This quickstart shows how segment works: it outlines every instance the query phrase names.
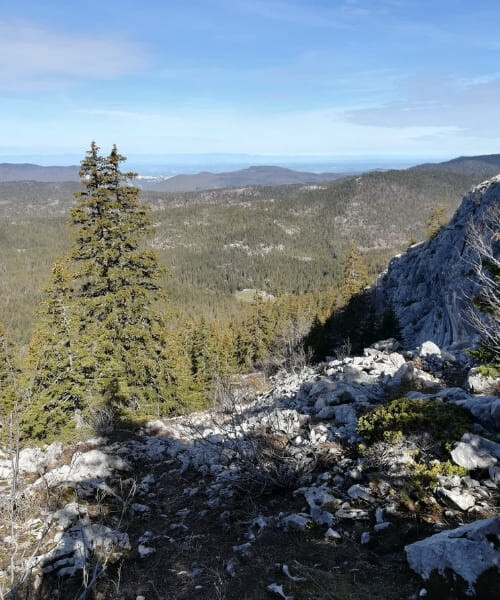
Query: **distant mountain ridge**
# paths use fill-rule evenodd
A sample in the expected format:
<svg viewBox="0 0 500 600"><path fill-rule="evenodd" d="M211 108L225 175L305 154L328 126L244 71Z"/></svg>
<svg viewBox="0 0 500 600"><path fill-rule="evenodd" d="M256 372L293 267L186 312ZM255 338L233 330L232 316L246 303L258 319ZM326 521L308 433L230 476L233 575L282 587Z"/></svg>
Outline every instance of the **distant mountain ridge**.
<svg viewBox="0 0 500 600"><path fill-rule="evenodd" d="M253 185L264 185L309 184L330 181L346 176L338 173L322 173L304 172L277 166L252 166L245 169L220 173L204 172L191 175L180 174L171 177L159 176L141 176L135 181L136 185L142 189L161 192L166 191L180 192L185 191L194 191ZM33 181L45 183L49 182L54 183L79 181L79 166L44 166L28 163L0 163L0 182Z"/></svg>
<svg viewBox="0 0 500 600"><path fill-rule="evenodd" d="M288 168L273 166L252 166L245 169L221 173L203 172L193 175L177 175L166 179L162 178L158 181L150 180L145 178L140 180L139 185L145 189L157 191L196 191L200 190L257 185L267 186L272 185L301 184L312 184L335 180L345 176L344 174L334 173L317 173L297 171Z"/></svg>
<svg viewBox="0 0 500 600"><path fill-rule="evenodd" d="M53 183L71 181L79 181L78 171L79 173L79 166L44 166L28 163L0 163L0 182L28 181L47 182Z"/></svg>
<svg viewBox="0 0 500 600"><path fill-rule="evenodd" d="M444 171L452 173L470 174L485 177L489 177L500 172L500 154L493 154L489 155L467 156L458 157L451 160L439 163L425 163L411 168L413 169L433 171Z"/></svg>
<svg viewBox="0 0 500 600"><path fill-rule="evenodd" d="M195 174L180 174L168 177L164 175L154 176L141 175L133 182L141 189L154 192L192 192L251 186L307 185L331 182L358 173L311 172L270 165L264 166L259 165L237 170L217 173L206 171ZM44 166L28 163L0 163L0 182L25 182L58 183L79 181L79 166ZM490 155L464 156L440 163L426 163L410 167L409 171L445 172L454 174L473 175L483 178L488 178L500 172L500 153Z"/></svg>

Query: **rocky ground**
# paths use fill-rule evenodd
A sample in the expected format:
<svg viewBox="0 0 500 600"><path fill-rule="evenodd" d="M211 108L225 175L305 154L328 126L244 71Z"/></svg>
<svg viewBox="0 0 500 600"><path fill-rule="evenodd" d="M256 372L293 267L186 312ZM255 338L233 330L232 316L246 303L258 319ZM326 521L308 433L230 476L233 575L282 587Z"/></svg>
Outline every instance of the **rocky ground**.
<svg viewBox="0 0 500 600"><path fill-rule="evenodd" d="M486 382L472 372L466 383L462 366L456 357L427 342L414 352L400 351L397 342L390 340L366 349L361 357L349 357L274 378L271 390L257 397L239 390L222 389L218 409L180 418L151 422L141 431L116 431L71 447L55 443L43 449L25 447L18 455L5 451L0 457L0 598L201 599L390 599L475 597L497 599L500 580L500 518L498 509L500 398L485 391ZM374 410L383 405L397 412L397 427L378 436ZM446 420L424 426L409 413L416 409ZM460 406L470 411L462 429ZM438 439L442 428L457 438Z"/></svg>

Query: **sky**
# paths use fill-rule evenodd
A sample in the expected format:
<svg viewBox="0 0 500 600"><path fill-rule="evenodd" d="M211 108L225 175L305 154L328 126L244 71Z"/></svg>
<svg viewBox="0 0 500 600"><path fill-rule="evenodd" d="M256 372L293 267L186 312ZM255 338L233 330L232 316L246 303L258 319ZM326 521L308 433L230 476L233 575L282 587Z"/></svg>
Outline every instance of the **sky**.
<svg viewBox="0 0 500 600"><path fill-rule="evenodd" d="M498 116L500 93L500 5L497 0L257 0L87 0L83 2L52 0L0 0L0 158L36 157L47 162L56 157L71 162L83 154L93 139L106 151L114 142L124 155L151 157L190 154L246 154L255 155L357 157L371 156L449 158L460 155L486 154L500 152L500 120Z"/></svg>

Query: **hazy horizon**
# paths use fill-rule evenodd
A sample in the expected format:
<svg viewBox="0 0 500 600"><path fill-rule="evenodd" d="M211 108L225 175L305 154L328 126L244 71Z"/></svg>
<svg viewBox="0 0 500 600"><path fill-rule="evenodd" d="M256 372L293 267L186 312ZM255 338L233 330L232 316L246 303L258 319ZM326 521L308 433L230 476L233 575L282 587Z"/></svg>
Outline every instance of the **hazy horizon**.
<svg viewBox="0 0 500 600"><path fill-rule="evenodd" d="M312 155L266 155L252 154L195 153L189 154L134 155L127 157L126 168L137 171L144 175L161 175L192 174L207 170L216 173L243 169L253 166L273 166L289 168L297 171L345 173L379 169L405 168L426 162L440 162L455 157L441 156L322 156ZM72 155L0 155L0 163L19 164L33 164L43 166L71 166L78 165L83 156Z"/></svg>

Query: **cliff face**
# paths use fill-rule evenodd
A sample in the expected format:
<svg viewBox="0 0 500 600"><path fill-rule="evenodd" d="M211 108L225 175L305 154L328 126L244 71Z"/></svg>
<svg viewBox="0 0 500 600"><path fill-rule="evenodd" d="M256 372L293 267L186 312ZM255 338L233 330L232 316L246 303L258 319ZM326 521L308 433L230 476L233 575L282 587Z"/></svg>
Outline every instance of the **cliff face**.
<svg viewBox="0 0 500 600"><path fill-rule="evenodd" d="M471 299L478 291L471 275L474 255L467 242L468 227L471 222L477 224L487 217L488 212L493 206L500 207L500 174L474 188L464 198L461 205L448 225L434 238L411 247L405 254L393 258L386 272L379 277L372 291L377 308L381 310L391 302L399 319L405 344L412 348L430 339L442 348L469 346L474 342L475 333L468 323L465 315Z"/></svg>

